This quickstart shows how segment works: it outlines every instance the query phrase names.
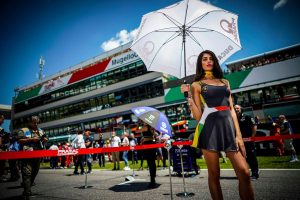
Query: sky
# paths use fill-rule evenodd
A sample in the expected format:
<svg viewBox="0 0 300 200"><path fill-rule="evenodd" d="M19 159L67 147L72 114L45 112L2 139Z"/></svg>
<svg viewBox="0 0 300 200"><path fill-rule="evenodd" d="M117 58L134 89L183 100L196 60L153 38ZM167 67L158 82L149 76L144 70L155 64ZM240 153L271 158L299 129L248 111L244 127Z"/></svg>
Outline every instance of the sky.
<svg viewBox="0 0 300 200"><path fill-rule="evenodd" d="M130 41L134 36L144 14L179 2L175 0L121 0L117 1L79 0L0 0L0 72L1 76L0 99L0 104L11 105L15 87L27 85L38 80L39 67L38 63L41 56L45 59L44 76L49 76L100 54L105 51ZM226 62L232 61L300 43L300 23L299 0L211 0L206 2L239 15L238 23L240 38L243 49L232 56Z"/></svg>

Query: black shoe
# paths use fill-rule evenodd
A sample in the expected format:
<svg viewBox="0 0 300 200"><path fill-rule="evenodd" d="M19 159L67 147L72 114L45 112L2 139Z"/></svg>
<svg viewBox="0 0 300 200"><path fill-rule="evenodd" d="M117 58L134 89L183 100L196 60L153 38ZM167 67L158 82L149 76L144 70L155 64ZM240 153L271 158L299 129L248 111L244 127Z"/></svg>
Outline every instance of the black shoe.
<svg viewBox="0 0 300 200"><path fill-rule="evenodd" d="M120 170L120 167L118 167L117 170Z"/></svg>
<svg viewBox="0 0 300 200"><path fill-rule="evenodd" d="M80 175L84 175L85 173L86 172L81 172Z"/></svg>
<svg viewBox="0 0 300 200"><path fill-rule="evenodd" d="M112 171L116 170L115 166L112 170L114 170Z"/></svg>
<svg viewBox="0 0 300 200"><path fill-rule="evenodd" d="M158 185L154 182L150 182L148 186L146 187L151 188L156 188L157 186Z"/></svg>
<svg viewBox="0 0 300 200"><path fill-rule="evenodd" d="M74 172L73 175L79 175L79 173L78 172Z"/></svg>
<svg viewBox="0 0 300 200"><path fill-rule="evenodd" d="M253 175L249 178L253 181L258 180L259 176L260 175Z"/></svg>

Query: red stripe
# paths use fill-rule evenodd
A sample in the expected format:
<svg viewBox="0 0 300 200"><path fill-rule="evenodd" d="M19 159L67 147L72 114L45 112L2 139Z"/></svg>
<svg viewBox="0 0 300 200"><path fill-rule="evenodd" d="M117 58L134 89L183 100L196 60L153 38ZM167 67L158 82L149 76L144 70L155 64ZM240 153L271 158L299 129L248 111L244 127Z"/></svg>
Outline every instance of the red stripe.
<svg viewBox="0 0 300 200"><path fill-rule="evenodd" d="M159 143L159 144L137 145L139 146L131 147L130 146L124 147L116 147L102 148L80 149L75 149L68 151L58 150L60 151L54 150L38 150L32 151L4 152L0 152L0 160L22 159L27 158L33 158L50 157L68 155L75 155L99 153L104 153L122 151L135 150L139 150L164 147L164 143ZM244 142L248 142L252 141L256 142L265 141L279 140L284 139L300 139L300 134L295 134L291 135L273 136L253 137L247 138L243 138ZM173 142L172 144L173 146L182 145L191 145L193 141L184 141L182 142Z"/></svg>
<svg viewBox="0 0 300 200"><path fill-rule="evenodd" d="M263 136L255 137L243 138L244 142L248 142L253 141L253 142L270 141L274 140L291 139L298 139L300 138L300 134L292 134L294 135L289 135L273 136Z"/></svg>
<svg viewBox="0 0 300 200"><path fill-rule="evenodd" d="M106 68L111 59L109 59L102 62L96 63L96 64L89 67L87 67L81 70L74 72L71 77L69 81L68 80L68 84L70 84L88 77L95 75L104 71L105 71Z"/></svg>
<svg viewBox="0 0 300 200"><path fill-rule="evenodd" d="M217 109L219 111L230 110L230 107L226 106L218 106L213 108Z"/></svg>

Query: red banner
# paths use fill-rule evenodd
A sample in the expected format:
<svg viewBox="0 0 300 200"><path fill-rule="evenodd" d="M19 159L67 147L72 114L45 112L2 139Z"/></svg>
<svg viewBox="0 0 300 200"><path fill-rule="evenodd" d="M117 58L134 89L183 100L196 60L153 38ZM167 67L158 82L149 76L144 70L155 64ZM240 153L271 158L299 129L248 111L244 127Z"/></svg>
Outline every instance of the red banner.
<svg viewBox="0 0 300 200"><path fill-rule="evenodd" d="M22 159L27 158L34 158L51 157L60 156L73 155L92 154L105 153L123 151L135 150L139 150L164 147L166 145L162 143L158 143L160 144L155 144L139 145L132 147L128 146L124 147L118 147L96 148L81 149L61 150L45 150L23 151L0 152L0 160ZM244 142L254 142L269 141L285 139L298 139L300 138L300 134L295 134L293 135L270 136L255 137L243 138ZM193 141L176 141L172 143L172 146L185 145L191 145Z"/></svg>

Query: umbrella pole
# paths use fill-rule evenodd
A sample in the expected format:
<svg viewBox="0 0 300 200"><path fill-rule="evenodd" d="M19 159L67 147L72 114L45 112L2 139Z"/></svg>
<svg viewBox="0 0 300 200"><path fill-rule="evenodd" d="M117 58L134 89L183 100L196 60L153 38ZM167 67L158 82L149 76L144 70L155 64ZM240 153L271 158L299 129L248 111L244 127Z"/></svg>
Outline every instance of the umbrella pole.
<svg viewBox="0 0 300 200"><path fill-rule="evenodd" d="M170 150L172 146L171 147L171 142L169 141L168 140L165 144L165 148L167 149L168 155L169 166L168 169L169 167L169 172L170 186L170 190L171 200L173 200L173 197L172 184L171 168L171 161L170 154Z"/></svg>
<svg viewBox="0 0 300 200"><path fill-rule="evenodd" d="M85 189L92 188L92 186L88 186L87 183L87 178L88 172L87 174L88 170L87 167L88 163L87 165L88 159L88 155L87 153L85 157L86 159L85 158L86 162L85 175L85 185L78 188L81 189Z"/></svg>
<svg viewBox="0 0 300 200"><path fill-rule="evenodd" d="M185 77L183 81L185 85L187 82L185 78L186 78L186 29L184 24L182 27L183 42L183 46L184 60L184 75ZM184 92L184 97L187 98L188 98L188 92Z"/></svg>
<svg viewBox="0 0 300 200"><path fill-rule="evenodd" d="M191 197L195 195L194 193L190 193L186 192L186 187L184 171L183 163L182 154L182 147L183 147L182 145L178 145L178 146L180 150L180 154L181 166L182 172L183 182L184 188L184 192L180 193L177 193L176 196L181 197Z"/></svg>

